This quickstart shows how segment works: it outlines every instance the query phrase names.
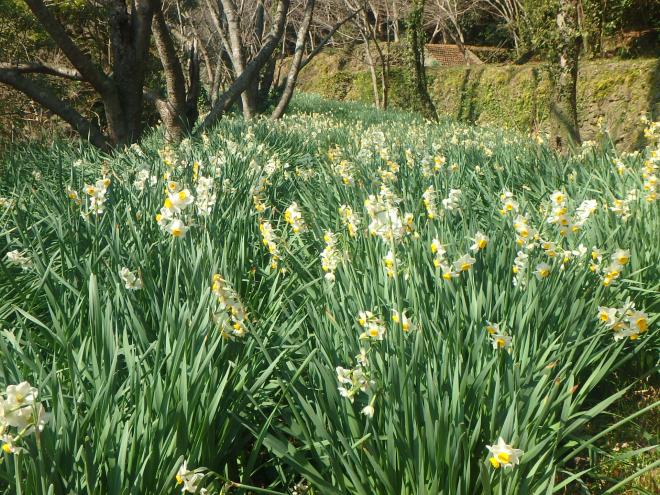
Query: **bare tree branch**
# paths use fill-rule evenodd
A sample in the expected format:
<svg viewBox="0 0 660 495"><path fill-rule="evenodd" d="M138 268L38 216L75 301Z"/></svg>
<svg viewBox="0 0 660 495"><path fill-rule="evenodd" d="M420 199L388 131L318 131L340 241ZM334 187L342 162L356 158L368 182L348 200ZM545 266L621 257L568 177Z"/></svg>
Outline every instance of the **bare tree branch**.
<svg viewBox="0 0 660 495"><path fill-rule="evenodd" d="M77 70L45 63L40 63L32 62L30 63L13 64L5 63L0 63L0 69L5 69L12 70L20 74L36 73L54 76L72 80L81 81L83 80L82 75Z"/></svg>
<svg viewBox="0 0 660 495"><path fill-rule="evenodd" d="M305 10L305 14L301 25L298 32L295 50L292 59L290 68L284 90L278 103L271 116L272 119L278 119L282 116L288 105L293 95L301 64L305 42L313 16L315 4L315 0L307 0Z"/></svg>
<svg viewBox="0 0 660 495"><path fill-rule="evenodd" d="M61 118L65 121L84 138L86 137L92 144L103 150L108 151L110 147L107 141L97 126L85 118L73 108L73 106L64 101L47 88L41 86L29 79L24 77L16 70L0 68L0 82L8 85L19 91Z"/></svg>

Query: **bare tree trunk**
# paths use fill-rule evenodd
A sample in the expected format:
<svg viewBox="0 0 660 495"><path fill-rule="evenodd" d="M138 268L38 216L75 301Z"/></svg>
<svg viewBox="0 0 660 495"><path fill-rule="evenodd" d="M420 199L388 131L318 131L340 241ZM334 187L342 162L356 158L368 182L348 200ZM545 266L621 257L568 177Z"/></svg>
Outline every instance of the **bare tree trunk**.
<svg viewBox="0 0 660 495"><path fill-rule="evenodd" d="M245 71L245 62L244 43L241 34L240 20L238 16L236 6L234 0L220 0L222 4L227 23L228 38L231 58L235 74L237 78ZM253 117L255 113L254 103L252 97L252 91L244 91L241 95L244 117L248 119Z"/></svg>
<svg viewBox="0 0 660 495"><path fill-rule="evenodd" d="M153 30L155 43L158 50L160 59L163 66L166 85L167 97L166 102L157 106L163 122L168 140L180 141L190 126L184 121L186 108L186 92L184 74L172 39L162 11L155 13Z"/></svg>
<svg viewBox="0 0 660 495"><path fill-rule="evenodd" d="M272 119L279 119L287 108L293 95L299 72L301 65L304 50L305 42L313 16L315 4L315 0L307 0L305 8L305 14L298 33L294 55L291 62L291 66L287 78L286 85L279 101L271 116Z"/></svg>
<svg viewBox="0 0 660 495"><path fill-rule="evenodd" d="M428 91L424 58L425 42L425 34L423 26L423 16L425 0L412 0L412 8L408 17L407 21L408 48L407 46L408 55L409 75L412 79L411 83L412 95L412 105L413 109L419 111L425 118L433 121L437 121L437 113Z"/></svg>
<svg viewBox="0 0 660 495"><path fill-rule="evenodd" d="M376 108L380 108L380 97L379 93L378 80L375 68L375 64L371 52L369 42L369 38L363 30L363 35L365 50L365 54L370 71L372 82L373 93L374 99L374 104Z"/></svg>
<svg viewBox="0 0 660 495"><path fill-rule="evenodd" d="M274 20L273 26L256 56L246 66L244 71L235 80L224 94L219 97L215 104L198 129L198 132L202 132L214 124L227 110L233 103L249 86L258 77L261 70L264 66L271 58L280 41L283 34L288 10L290 4L290 0L278 0L278 5Z"/></svg>
<svg viewBox="0 0 660 495"><path fill-rule="evenodd" d="M557 25L560 42L556 64L551 69L551 79L553 83L553 96L550 110L551 132L551 144L559 152L566 153L571 146L579 145L581 141L580 137L576 98L580 42L577 21L577 0L561 0L559 11L557 15Z"/></svg>

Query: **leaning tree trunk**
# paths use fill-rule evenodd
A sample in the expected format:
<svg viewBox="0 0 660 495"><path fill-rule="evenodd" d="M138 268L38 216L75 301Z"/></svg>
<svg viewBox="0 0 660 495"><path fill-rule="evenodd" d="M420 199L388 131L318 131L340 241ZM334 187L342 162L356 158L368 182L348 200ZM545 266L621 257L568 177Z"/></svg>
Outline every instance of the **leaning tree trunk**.
<svg viewBox="0 0 660 495"><path fill-rule="evenodd" d="M278 103L270 118L276 119L280 118L284 113L293 95L302 61L305 43L313 15L315 4L315 0L307 0L305 10L305 14L297 36L295 51L292 59L291 64L283 92Z"/></svg>
<svg viewBox="0 0 660 495"><path fill-rule="evenodd" d="M560 0L560 6L556 21L558 30L558 50L550 69L553 87L550 112L551 136L551 145L558 151L565 154L571 146L580 145L580 138L576 99L580 40L578 26L577 0Z"/></svg>
<svg viewBox="0 0 660 495"><path fill-rule="evenodd" d="M423 25L423 16L425 0L412 0L412 6L407 21L407 48L408 68L407 75L409 79L409 86L411 89L411 105L412 109L420 112L425 118L433 121L437 121L437 113L428 91L424 58L425 42L425 33Z"/></svg>

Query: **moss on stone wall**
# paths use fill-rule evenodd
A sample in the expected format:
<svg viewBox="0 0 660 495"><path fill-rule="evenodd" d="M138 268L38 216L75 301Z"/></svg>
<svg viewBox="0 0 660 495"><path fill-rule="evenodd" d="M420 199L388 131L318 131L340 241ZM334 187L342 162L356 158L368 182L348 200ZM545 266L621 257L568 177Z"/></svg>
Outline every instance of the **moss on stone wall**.
<svg viewBox="0 0 660 495"><path fill-rule="evenodd" d="M523 66L503 65L489 65L445 68L433 67L428 69L430 92L439 113L477 124L496 124L525 131L546 131L550 90L546 74L541 65L528 64ZM593 139L597 133L599 119L606 123L612 136L622 149L632 149L640 144L640 131L639 114L648 112L656 119L660 118L660 59L640 59L636 60L607 60L581 63L578 87L578 109L583 140ZM366 102L373 102L371 78L368 72L351 63L349 68L341 52L330 52L319 56L302 73L300 87L303 91L313 92L332 98ZM393 67L390 82L390 102L393 107L406 108L408 96L403 69Z"/></svg>

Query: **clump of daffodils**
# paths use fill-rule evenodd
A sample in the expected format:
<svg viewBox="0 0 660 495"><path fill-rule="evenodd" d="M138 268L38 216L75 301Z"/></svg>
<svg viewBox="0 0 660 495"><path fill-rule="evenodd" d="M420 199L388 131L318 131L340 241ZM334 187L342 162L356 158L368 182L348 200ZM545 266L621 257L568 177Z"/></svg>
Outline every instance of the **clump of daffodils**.
<svg viewBox="0 0 660 495"><path fill-rule="evenodd" d="M436 206L436 193L433 185L430 185L425 191L422 196L422 200L427 213L427 217L431 220L436 218L438 213Z"/></svg>
<svg viewBox="0 0 660 495"><path fill-rule="evenodd" d="M284 220L292 227L292 231L296 234L300 233L305 227L305 223L303 219L302 214L296 202L294 202L284 211Z"/></svg>
<svg viewBox="0 0 660 495"><path fill-rule="evenodd" d="M213 275L211 290L216 299L217 305L213 314L213 320L220 326L223 337L243 337L247 332L246 319L247 321L247 313L237 293L225 279L219 274Z"/></svg>
<svg viewBox="0 0 660 495"><path fill-rule="evenodd" d="M514 287L523 288L526 286L527 279L526 278L526 272L528 265L528 261L529 255L525 252L520 249L517 253L512 269L514 274L513 283Z"/></svg>
<svg viewBox="0 0 660 495"><path fill-rule="evenodd" d="M493 349L509 350L511 346L512 337L507 334L503 329L502 331L500 324L487 321L485 328L490 338Z"/></svg>
<svg viewBox="0 0 660 495"><path fill-rule="evenodd" d="M513 193L505 190L500 194L501 206L500 210L499 210L502 215L515 214L519 211L519 205L517 201L513 198Z"/></svg>
<svg viewBox="0 0 660 495"><path fill-rule="evenodd" d="M406 309L400 312L393 308L391 318L392 322L396 324L401 326L402 330L407 333L413 329L412 323L406 314Z"/></svg>
<svg viewBox="0 0 660 495"><path fill-rule="evenodd" d="M570 232L576 232L581 229L592 213L597 210L597 202L594 200L585 200L578 206L573 219L568 213L568 197L563 191L555 191L551 196L552 209L547 221L550 224L556 225L559 231L559 234L563 237L567 236Z"/></svg>
<svg viewBox="0 0 660 495"><path fill-rule="evenodd" d="M25 253L21 252L18 250L14 250L6 253L6 257L8 261L19 266L24 270L28 270L32 265L31 259L26 256Z"/></svg>
<svg viewBox="0 0 660 495"><path fill-rule="evenodd" d="M620 340L626 338L633 340L638 339L640 335L647 331L649 327L648 315L644 312L635 309L633 303L629 303L620 308L598 306L598 319L600 323L614 332L614 340Z"/></svg>
<svg viewBox="0 0 660 495"><path fill-rule="evenodd" d="M15 385L9 385L0 399L0 437L2 441L2 452L8 454L21 452L20 441L36 431L42 431L49 419L44 407L38 399L38 390L25 381Z"/></svg>
<svg viewBox="0 0 660 495"><path fill-rule="evenodd" d="M208 495L208 490L199 486L204 477L205 468L200 468L193 470L188 470L187 461L185 460L179 468L175 477L177 485L181 485L181 489L182 493L190 493L204 495Z"/></svg>
<svg viewBox="0 0 660 495"><path fill-rule="evenodd" d="M169 233L175 238L179 238L184 237L188 229L181 217L186 208L193 204L195 199L188 189L184 189L177 181L168 180L166 187L166 197L160 211L156 216L156 220L161 229Z"/></svg>
<svg viewBox="0 0 660 495"><path fill-rule="evenodd" d="M462 193L461 189L450 189L448 197L442 200L442 204L445 209L446 210L453 213L457 213L460 209L460 201Z"/></svg>
<svg viewBox="0 0 660 495"><path fill-rule="evenodd" d="M144 190L147 184L152 187L156 185L158 181L158 176L152 175L148 169L141 169L136 175L135 181L133 183L134 187L140 191Z"/></svg>
<svg viewBox="0 0 660 495"><path fill-rule="evenodd" d="M104 206L107 199L106 195L111 182L109 178L104 177L104 178L99 179L92 185L85 185L84 192L88 198L87 209L81 213L84 219L88 219L93 214L99 216L105 211Z"/></svg>
<svg viewBox="0 0 660 495"><path fill-rule="evenodd" d="M388 194L388 190L384 189L376 196L370 194L364 204L370 217L371 221L368 227L370 234L379 237L387 242L398 240L405 234L405 228L400 216L398 210L394 205L392 197Z"/></svg>
<svg viewBox="0 0 660 495"><path fill-rule="evenodd" d="M626 222L631 215L630 204L636 200L637 196L635 191L630 191L624 199L614 198L612 204L609 208L613 213L620 217L622 221Z"/></svg>
<svg viewBox="0 0 660 495"><path fill-rule="evenodd" d="M520 463L520 458L524 453L522 450L513 448L511 445L507 444L505 440L500 436L497 443L487 447L490 454L489 461L493 468L497 469L501 467L508 468L512 468Z"/></svg>
<svg viewBox="0 0 660 495"><path fill-rule="evenodd" d="M335 174L339 177L342 183L347 186L354 184L354 167L352 163L344 159L340 160L332 163L332 169Z"/></svg>
<svg viewBox="0 0 660 495"><path fill-rule="evenodd" d="M358 317L358 323L360 327L364 329L359 338L363 340L382 341L386 332L385 326L382 320L370 311L360 311Z"/></svg>
<svg viewBox="0 0 660 495"><path fill-rule="evenodd" d="M400 260L398 260L392 250L390 250L383 259L383 263L385 268L387 277L392 279L396 275L397 271L397 267L400 263Z"/></svg>
<svg viewBox="0 0 660 495"><path fill-rule="evenodd" d="M630 250L619 249L612 254L610 258L610 263L604 267L602 265L603 253L594 247L591 254L592 258L592 262L590 266L591 271L601 274L603 285L607 287L611 285L615 280L619 278L630 260Z"/></svg>
<svg viewBox="0 0 660 495"><path fill-rule="evenodd" d="M128 267L122 267L119 272L120 278L126 289L131 290L138 290L143 288L143 282L139 274L140 273L132 272Z"/></svg>
<svg viewBox="0 0 660 495"><path fill-rule="evenodd" d="M276 270L280 256L279 251L277 243L277 238L270 222L263 222L259 224L259 229L262 236L262 243L267 249L270 255L271 261L271 268Z"/></svg>
<svg viewBox="0 0 660 495"><path fill-rule="evenodd" d="M324 276L326 281L333 284L335 280L335 275L334 273L341 260L341 258L336 248L337 242L336 235L330 231L326 231L324 235L324 241L327 243L320 256L322 268L325 274Z"/></svg>
<svg viewBox="0 0 660 495"><path fill-rule="evenodd" d="M346 205L341 205L339 208L339 213L342 223L346 228L348 232L350 237L356 237L358 229L360 223L360 219L355 214L353 210L350 206Z"/></svg>
<svg viewBox="0 0 660 495"><path fill-rule="evenodd" d="M537 230L530 225L528 219L522 215L518 215L512 223L517 235L516 240L517 245L525 249L533 249L538 234Z"/></svg>
<svg viewBox="0 0 660 495"><path fill-rule="evenodd" d="M340 385L338 388L341 396L346 398L353 404L356 395L361 392L366 394L376 383L370 379L367 368L361 365L359 365L352 369L346 369L340 366L336 367L337 378ZM373 416L373 405L371 405L372 410L367 410L368 416Z"/></svg>
<svg viewBox="0 0 660 495"><path fill-rule="evenodd" d="M80 206L81 204L81 200L77 191L68 185L65 189L65 193L66 193L68 199L72 201L77 205Z"/></svg>
<svg viewBox="0 0 660 495"><path fill-rule="evenodd" d="M197 196L196 201L196 205L199 216L209 216L216 203L216 195L213 191L213 178L210 177L198 176L197 183L195 191Z"/></svg>

